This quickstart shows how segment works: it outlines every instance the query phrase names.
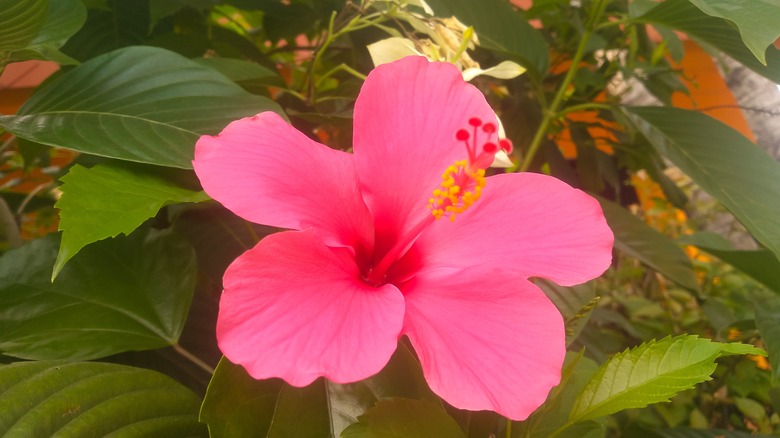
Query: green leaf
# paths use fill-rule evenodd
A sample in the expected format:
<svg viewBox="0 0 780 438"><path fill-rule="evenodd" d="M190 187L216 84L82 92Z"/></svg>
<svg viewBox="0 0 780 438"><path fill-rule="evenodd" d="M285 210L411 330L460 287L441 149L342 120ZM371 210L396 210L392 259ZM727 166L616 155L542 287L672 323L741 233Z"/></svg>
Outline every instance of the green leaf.
<svg viewBox="0 0 780 438"><path fill-rule="evenodd" d="M504 0L484 0L480 1L464 0L426 0L437 17L446 17L455 16L464 24L473 26L483 47L506 54L528 69L536 77L541 77L546 74L548 64L547 45L539 32L531 26L525 18Z"/></svg>
<svg viewBox="0 0 780 438"><path fill-rule="evenodd" d="M703 189L719 201L735 215L758 240L776 255L780 255L780 229L777 225L777 219L780 215L780 164L761 149L732 128L708 116L695 111L664 107L633 107L627 109L627 115L637 127L662 154L696 182Z"/></svg>
<svg viewBox="0 0 780 438"><path fill-rule="evenodd" d="M152 230L139 231L129 236L99 242L87 247L64 268L53 284L49 279L59 244L57 235L33 241L20 248L6 252L0 259L0 351L7 355L29 359L56 359L85 360L99 358L125 351L153 349L175 344L183 328L195 285L195 256L190 244L169 232Z"/></svg>
<svg viewBox="0 0 780 438"><path fill-rule="evenodd" d="M754 250L736 250L729 241L716 234L707 232L701 232L681 237L679 241L688 244L693 245L715 256L779 293L780 291L780 262L772 252L764 249Z"/></svg>
<svg viewBox="0 0 780 438"><path fill-rule="evenodd" d="M231 121L263 111L281 111L275 103L266 98L252 95L212 69L204 67L170 51L149 47L128 47L97 57L56 78L34 94L15 116L0 116L0 126L20 137L47 145L67 148L95 155L163 166L191 168L195 142L201 134L215 134Z"/></svg>
<svg viewBox="0 0 780 438"><path fill-rule="evenodd" d="M350 426L341 434L342 438L451 438L465 437L463 432L452 418L440 406L428 401L405 399L381 400L371 409L359 418L359 422Z"/></svg>
<svg viewBox="0 0 780 438"><path fill-rule="evenodd" d="M754 299L753 305L755 313L755 323L768 352L768 357L772 367L772 377L775 382L780 381L780 299L776 296L769 296Z"/></svg>
<svg viewBox="0 0 780 438"><path fill-rule="evenodd" d="M570 414L570 421L574 423L594 419L627 409L644 407L650 404L668 401L670 397L699 383L709 379L716 366L714 360L721 356L741 354L765 354L762 350L746 344L729 344L716 342L690 335L650 341L632 349L617 354L604 364L592 378L577 398Z"/></svg>
<svg viewBox="0 0 780 438"><path fill-rule="evenodd" d="M209 58L196 58L191 60L201 65L214 69L228 78L233 81L238 82L261 79L271 77L278 78L279 75L274 71L256 63L238 59L215 57Z"/></svg>
<svg viewBox="0 0 780 438"><path fill-rule="evenodd" d="M0 366L0 434L6 437L49 437L53 436L72 437L103 436L207 436L205 427L197 422L198 397L188 389L166 376L149 370L108 363L70 363L44 361L40 362L21 362Z"/></svg>
<svg viewBox="0 0 780 438"><path fill-rule="evenodd" d="M364 381L340 385L321 379L304 388L294 388L277 379L255 380L241 367L223 358L217 367L208 388L200 414L201 421L207 423L212 437L254 436L267 437L308 436L337 436L380 400L395 397L425 399L437 404L440 400L430 392L422 376L420 366L402 343L384 370Z"/></svg>
<svg viewBox="0 0 780 438"><path fill-rule="evenodd" d="M756 72L776 82L780 82L780 50L770 47L766 54L766 64L762 64L745 44L737 30L722 19L707 15L688 0L667 0L662 2L645 14L635 19L640 22L664 25L683 32L697 40L714 47L730 56ZM759 3L763 0L737 0L738 2L753 5ZM732 4L732 0L724 0L724 3ZM773 16L766 19L773 20ZM774 21L778 20L775 15Z"/></svg>
<svg viewBox="0 0 780 438"><path fill-rule="evenodd" d="M0 66L5 65L4 59L8 56L9 52L26 48L33 40L43 26L49 4L49 0L0 0Z"/></svg>
<svg viewBox="0 0 780 438"><path fill-rule="evenodd" d="M146 220L156 215L161 207L175 203L198 202L210 199L202 192L197 192L182 188L167 179L139 167L129 168L115 163L98 165L88 169L78 165L73 166L61 180L65 184L61 186L62 196L54 206L60 210L60 219L59 228L63 233L59 251L52 275L53 280L68 261L86 245L110 237L114 237L120 234L128 235Z"/></svg>
<svg viewBox="0 0 780 438"><path fill-rule="evenodd" d="M708 15L729 20L737 26L744 43L756 57L760 61L766 65L765 53L767 47L780 37L780 27L778 23L780 19L780 3L776 0L688 0Z"/></svg>
<svg viewBox="0 0 780 438"><path fill-rule="evenodd" d="M566 344L569 345L575 340L584 327L591 315L593 308L598 301L595 287L593 283L587 283L570 287L560 286L552 282L542 279L537 279L533 282L541 288L546 295L554 304L563 317L566 323Z"/></svg>
<svg viewBox="0 0 780 438"><path fill-rule="evenodd" d="M615 247L624 253L634 257L679 285L691 290L697 290L698 286L691 262L679 246L670 239L649 226L640 219L619 205L597 196L603 210L608 223L615 236Z"/></svg>

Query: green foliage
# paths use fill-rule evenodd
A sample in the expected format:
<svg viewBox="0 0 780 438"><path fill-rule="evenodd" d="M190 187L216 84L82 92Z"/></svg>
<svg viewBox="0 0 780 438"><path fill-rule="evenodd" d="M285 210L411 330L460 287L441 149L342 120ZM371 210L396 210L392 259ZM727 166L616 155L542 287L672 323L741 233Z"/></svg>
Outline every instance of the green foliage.
<svg viewBox="0 0 780 438"><path fill-rule="evenodd" d="M347 438L455 438L464 437L463 433L455 422L441 408L430 402L417 400L401 399L379 401L375 406L360 417L359 422L351 426L342 433L340 437Z"/></svg>
<svg viewBox="0 0 780 438"><path fill-rule="evenodd" d="M709 379L716 366L714 360L722 355L745 354L764 354L761 350L749 345L719 343L693 336L680 336L657 341L652 341L616 355L604 364L594 375L577 398L570 414L570 421L574 423L593 419L626 409L643 407L653 403L668 401L670 397L701 382Z"/></svg>
<svg viewBox="0 0 780 438"><path fill-rule="evenodd" d="M72 363L52 361L14 363L0 366L0 432L5 436L183 436L195 437L207 436L205 429L197 420L198 396L168 377L156 372L109 363Z"/></svg>
<svg viewBox="0 0 780 438"><path fill-rule="evenodd" d="M156 215L160 208L173 203L200 202L210 199L203 193L182 188L170 181L143 168L131 168L114 164L102 164L88 169L78 165L71 167L67 175L62 178L62 197L54 206L60 210L60 220L59 229L63 232L59 251L52 275L53 280L65 264L69 260L85 246L94 242L121 234L128 235L146 220Z"/></svg>
<svg viewBox="0 0 780 438"><path fill-rule="evenodd" d="M97 243L85 249L64 268L53 283L49 280L59 244L57 235L35 240L20 248L5 253L0 259L0 348L6 355L28 359L54 359L85 360L99 358L125 351L159 348L176 343L183 328L195 284L195 256L189 244L168 231L141 230L131 235Z"/></svg>

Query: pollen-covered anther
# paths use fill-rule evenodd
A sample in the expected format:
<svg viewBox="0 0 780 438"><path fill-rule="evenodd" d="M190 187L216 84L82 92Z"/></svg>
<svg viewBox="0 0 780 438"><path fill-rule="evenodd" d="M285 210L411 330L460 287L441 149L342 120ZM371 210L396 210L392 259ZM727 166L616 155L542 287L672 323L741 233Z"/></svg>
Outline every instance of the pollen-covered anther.
<svg viewBox="0 0 780 438"><path fill-rule="evenodd" d="M473 171L469 170L469 164L467 160L461 160L446 169L442 177L442 185L432 192L433 197L428 202L432 214L437 220L447 216L453 222L456 215L465 211L479 199L486 181L484 168Z"/></svg>

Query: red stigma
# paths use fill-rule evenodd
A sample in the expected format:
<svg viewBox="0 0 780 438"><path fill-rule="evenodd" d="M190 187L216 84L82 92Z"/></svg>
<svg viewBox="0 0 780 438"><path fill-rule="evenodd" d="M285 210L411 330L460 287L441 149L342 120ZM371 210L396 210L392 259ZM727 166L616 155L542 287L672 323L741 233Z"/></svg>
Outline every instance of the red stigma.
<svg viewBox="0 0 780 438"><path fill-rule="evenodd" d="M488 142L483 145L483 151L487 153L494 154L498 151L498 146L494 143Z"/></svg>
<svg viewBox="0 0 780 438"><path fill-rule="evenodd" d="M470 138L470 134L465 129L461 129L456 132L456 139L460 141L466 141Z"/></svg>
<svg viewBox="0 0 780 438"><path fill-rule="evenodd" d="M468 120L469 125L470 125L476 128L482 125L482 120L476 117L473 117Z"/></svg>
<svg viewBox="0 0 780 438"><path fill-rule="evenodd" d="M496 131L496 127L494 124L490 123L486 123L486 124L482 126L482 129L485 133L490 134L495 133Z"/></svg>
<svg viewBox="0 0 780 438"><path fill-rule="evenodd" d="M510 154L511 154L513 147L512 142L508 139L504 138L499 140L498 145L505 153Z"/></svg>

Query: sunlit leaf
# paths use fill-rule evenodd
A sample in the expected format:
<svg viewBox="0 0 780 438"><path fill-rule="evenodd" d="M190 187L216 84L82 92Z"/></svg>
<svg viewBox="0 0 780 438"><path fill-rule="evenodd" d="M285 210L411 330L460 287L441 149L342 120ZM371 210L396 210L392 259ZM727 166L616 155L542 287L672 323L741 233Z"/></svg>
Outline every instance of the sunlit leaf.
<svg viewBox="0 0 780 438"><path fill-rule="evenodd" d="M656 231L630 212L618 205L602 198L597 198L601 205L608 223L615 234L615 247L626 254L636 258L671 280L688 289L696 290L698 287L691 261L674 241Z"/></svg>
<svg viewBox="0 0 780 438"><path fill-rule="evenodd" d="M44 144L72 149L91 154L124 160L181 168L191 168L195 142L200 134L216 133L230 121L266 110L280 111L277 105L265 97L251 95L217 72L166 50L148 47L131 47L112 52L91 60L60 76L35 93L14 116L0 116L0 126L22 138Z"/></svg>
<svg viewBox="0 0 780 438"><path fill-rule="evenodd" d="M754 71L776 82L780 82L780 50L770 46L766 53L766 65L762 64L745 44L739 32L727 22L722 19L707 15L698 8L689 0L667 0L662 2L645 14L636 19L641 22L660 24L685 33L689 36L710 45L732 57ZM761 3L761 0L737 0L741 3L747 2L751 5ZM776 16L766 18L776 21ZM731 0L723 0L730 4Z"/></svg>
<svg viewBox="0 0 780 438"><path fill-rule="evenodd" d="M34 437L161 436L207 437L206 428L197 422L198 397L189 390L167 376L149 370L108 363L70 363L50 361L22 362L0 366L0 434L6 437Z"/></svg>
<svg viewBox="0 0 780 438"><path fill-rule="evenodd" d="M708 15L723 18L735 23L744 43L762 64L766 64L765 53L767 47L780 37L780 27L777 22L780 18L780 3L775 0L688 0Z"/></svg>
<svg viewBox="0 0 780 438"><path fill-rule="evenodd" d="M62 195L54 207L60 209L60 219L59 228L63 233L59 251L52 275L53 279L68 261L86 245L110 237L114 237L120 234L128 235L146 220L154 216L163 206L175 203L200 202L210 199L204 193L185 189L166 179L143 168L122 166L117 164L106 164L87 168L77 165L72 167L61 180L65 184L61 185Z"/></svg>
<svg viewBox="0 0 780 438"><path fill-rule="evenodd" d="M195 284L195 254L187 242L169 232L152 230L140 231L126 237L122 236L90 245L68 263L53 283L49 280L59 244L57 235L35 240L22 247L5 253L0 259L0 351L7 355L29 359L58 359L83 360L99 358L125 351L151 349L175 344L183 328Z"/></svg>
<svg viewBox="0 0 780 438"><path fill-rule="evenodd" d="M383 400L378 402L375 407L369 410L359 418L359 422L350 426L341 434L341 438L455 438L466 437L457 424L440 406L428 401L415 400L398 398L399 399Z"/></svg>
<svg viewBox="0 0 780 438"><path fill-rule="evenodd" d="M709 379L716 366L715 359L725 355L748 354L764 354L762 350L746 344L735 344L720 343L690 335L650 341L632 349L617 354L602 366L579 395L570 414L570 419L572 423L594 419L627 409L643 407L653 403L664 402L677 393Z"/></svg>
<svg viewBox="0 0 780 438"><path fill-rule="evenodd" d="M636 126L661 153L690 177L703 189L719 201L734 214L758 240L776 255L780 255L780 229L777 225L777 219L780 215L780 164L761 149L732 128L706 115L695 111L664 107L631 107L626 113Z"/></svg>

